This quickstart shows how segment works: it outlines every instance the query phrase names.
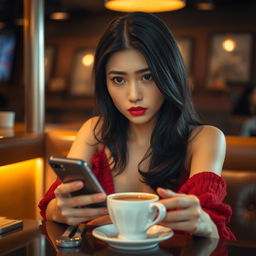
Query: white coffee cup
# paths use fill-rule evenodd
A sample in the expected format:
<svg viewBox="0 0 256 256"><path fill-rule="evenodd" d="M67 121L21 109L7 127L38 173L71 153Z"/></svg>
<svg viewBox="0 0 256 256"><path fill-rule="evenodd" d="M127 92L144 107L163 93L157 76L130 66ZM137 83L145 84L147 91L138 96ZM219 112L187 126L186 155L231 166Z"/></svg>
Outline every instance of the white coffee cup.
<svg viewBox="0 0 256 256"><path fill-rule="evenodd" d="M3 128L12 128L14 126L15 116L15 112L11 111L0 111L0 127Z"/></svg>
<svg viewBox="0 0 256 256"><path fill-rule="evenodd" d="M166 214L166 209L164 205L158 202L159 198L157 195L149 193L126 192L122 193L115 193L107 196L107 205L111 220L116 227L118 231L118 236L120 239L131 240L138 240L145 239L147 236L146 231L152 226L163 220Z"/></svg>

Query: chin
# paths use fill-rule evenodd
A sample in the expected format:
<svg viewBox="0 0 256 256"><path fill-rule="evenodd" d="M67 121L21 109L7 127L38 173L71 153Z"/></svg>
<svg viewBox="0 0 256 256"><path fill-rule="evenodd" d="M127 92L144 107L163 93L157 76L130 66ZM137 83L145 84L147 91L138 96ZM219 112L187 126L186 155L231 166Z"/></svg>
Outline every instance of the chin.
<svg viewBox="0 0 256 256"><path fill-rule="evenodd" d="M135 116L137 117L133 116L135 117L129 117L128 119L130 123L137 124L139 125L146 124L152 121L153 119L154 118L150 118L145 116Z"/></svg>

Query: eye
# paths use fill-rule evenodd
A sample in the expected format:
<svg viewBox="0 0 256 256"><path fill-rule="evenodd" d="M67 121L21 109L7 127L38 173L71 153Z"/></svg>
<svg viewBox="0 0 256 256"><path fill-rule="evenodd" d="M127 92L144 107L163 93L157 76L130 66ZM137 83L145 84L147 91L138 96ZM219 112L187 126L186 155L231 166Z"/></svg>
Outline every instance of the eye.
<svg viewBox="0 0 256 256"><path fill-rule="evenodd" d="M120 85L125 83L125 80L121 77L119 77L115 76L117 77L112 77L111 80L113 82L116 84Z"/></svg>
<svg viewBox="0 0 256 256"><path fill-rule="evenodd" d="M152 75L149 73L144 75L143 74L142 80L148 81L152 81L153 79Z"/></svg>

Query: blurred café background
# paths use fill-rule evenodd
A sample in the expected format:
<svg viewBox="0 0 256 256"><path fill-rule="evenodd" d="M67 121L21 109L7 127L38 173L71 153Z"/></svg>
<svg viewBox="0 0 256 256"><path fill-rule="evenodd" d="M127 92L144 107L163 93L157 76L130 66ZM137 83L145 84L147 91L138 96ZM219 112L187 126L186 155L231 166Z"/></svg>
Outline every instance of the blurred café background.
<svg viewBox="0 0 256 256"><path fill-rule="evenodd" d="M123 13L107 9L104 5L104 0L0 0L0 112L15 112L15 123L7 127L0 124L0 215L18 218L40 218L36 204L55 177L47 164L48 155L66 155L77 131L83 122L94 114L94 100L91 74L96 44L111 19ZM203 123L218 126L227 136L227 155L224 165L224 176L228 184L229 200L234 208L238 207L240 211L233 221L233 227L238 230L242 225L241 218L245 219L247 229L243 234L252 235L252 228L256 229L256 187L256 137L240 137L242 125L247 120L256 116L256 106L249 106L244 94L256 84L256 0L187 0L182 9L155 13L166 22L177 39L188 73L194 103ZM253 201L247 200L244 206L246 213L241 212L241 204L236 205L238 193L246 190L244 197ZM161 1L150 1L150 6ZM250 183L253 191L252 197L249 190ZM237 225L236 220L240 221Z"/></svg>
<svg viewBox="0 0 256 256"><path fill-rule="evenodd" d="M256 21L256 4L254 0L217 0L213 1L189 0L185 7L179 10L157 13L165 21L176 36L188 70L195 105L204 123L216 125L227 134L239 135L242 122L250 117L250 113L236 115L233 111L241 94L245 88L256 82L256 58L255 43ZM44 0L45 34L45 120L47 124L77 123L76 127L93 114L93 89L91 84L90 75L93 59L93 55L97 42L110 20L121 13L105 9L103 0ZM0 110L10 110L15 112L15 119L18 124L24 122L24 35L23 2L19 0L0 0L0 89L1 101Z"/></svg>

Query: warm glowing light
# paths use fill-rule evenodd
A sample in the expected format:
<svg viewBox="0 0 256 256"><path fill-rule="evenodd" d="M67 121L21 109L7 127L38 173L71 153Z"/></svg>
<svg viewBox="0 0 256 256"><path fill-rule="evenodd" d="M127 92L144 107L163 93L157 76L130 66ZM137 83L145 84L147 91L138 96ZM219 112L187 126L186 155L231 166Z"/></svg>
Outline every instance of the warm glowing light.
<svg viewBox="0 0 256 256"><path fill-rule="evenodd" d="M0 22L0 29L2 29L6 26L4 22Z"/></svg>
<svg viewBox="0 0 256 256"><path fill-rule="evenodd" d="M8 165L0 166L0 206L0 216L6 216L16 218L39 218L39 214L37 205L39 200L42 196L43 192L43 159L37 158L12 164Z"/></svg>
<svg viewBox="0 0 256 256"><path fill-rule="evenodd" d="M222 44L222 46L224 49L225 50L229 52L231 52L235 49L236 45L235 41L232 39L225 39Z"/></svg>
<svg viewBox="0 0 256 256"><path fill-rule="evenodd" d="M29 18L24 17L23 22L24 27L28 27L29 23Z"/></svg>
<svg viewBox="0 0 256 256"><path fill-rule="evenodd" d="M90 53L86 54L83 56L82 61L83 65L88 66L92 65L94 61L94 55Z"/></svg>
<svg viewBox="0 0 256 256"><path fill-rule="evenodd" d="M213 3L205 2L200 2L196 4L196 8L200 10L207 11L213 10L215 9L215 5Z"/></svg>
<svg viewBox="0 0 256 256"><path fill-rule="evenodd" d="M16 24L19 26L23 26L24 24L24 19L22 18L17 18L16 20Z"/></svg>
<svg viewBox="0 0 256 256"><path fill-rule="evenodd" d="M74 141L76 137L75 135L72 136L71 134L70 136L66 136L66 139L70 141Z"/></svg>
<svg viewBox="0 0 256 256"><path fill-rule="evenodd" d="M150 12L160 12L177 10L182 8L185 7L185 1L183 0L105 0L105 7L108 9L116 11L127 12L139 11Z"/></svg>
<svg viewBox="0 0 256 256"><path fill-rule="evenodd" d="M65 20L69 18L69 14L66 12L53 12L52 14L51 12L50 18L54 20Z"/></svg>
<svg viewBox="0 0 256 256"><path fill-rule="evenodd" d="M47 66L49 61L48 62L48 58L46 56L45 59L45 66Z"/></svg>

